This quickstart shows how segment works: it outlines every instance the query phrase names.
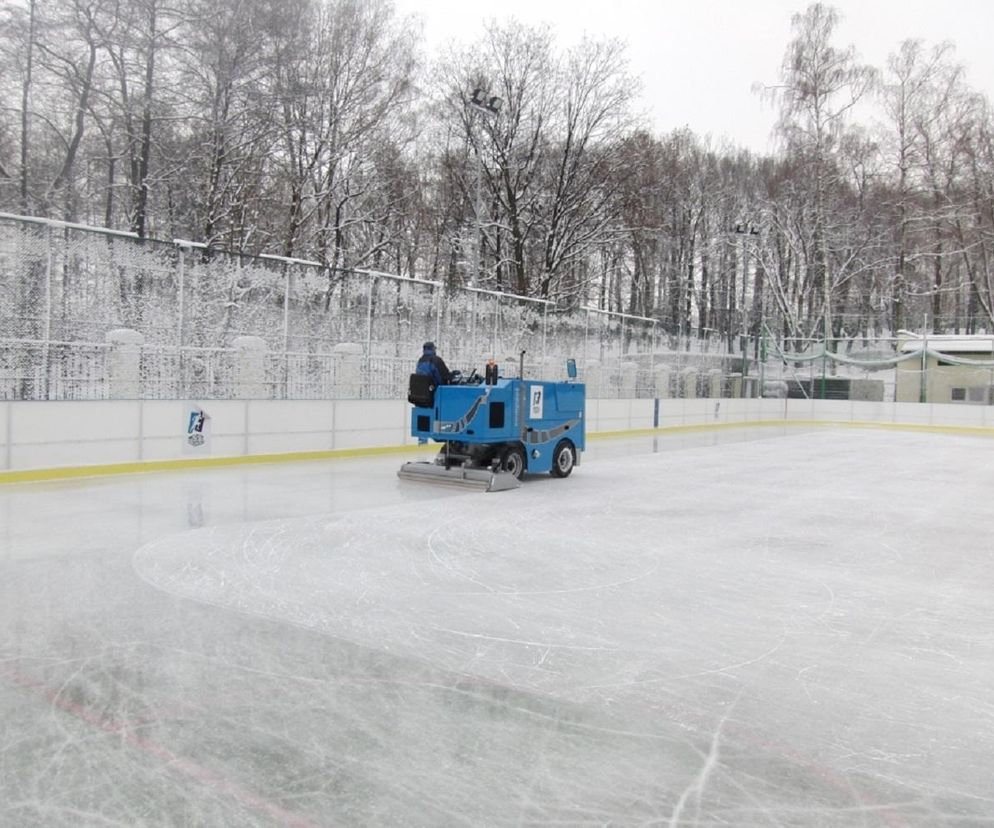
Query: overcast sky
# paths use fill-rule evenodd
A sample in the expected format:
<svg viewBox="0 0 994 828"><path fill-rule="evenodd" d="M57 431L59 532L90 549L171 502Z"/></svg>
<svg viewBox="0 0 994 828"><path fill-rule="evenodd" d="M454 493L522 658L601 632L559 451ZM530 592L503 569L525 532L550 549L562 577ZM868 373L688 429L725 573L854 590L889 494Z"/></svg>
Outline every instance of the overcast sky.
<svg viewBox="0 0 994 828"><path fill-rule="evenodd" d="M552 22L561 46L573 44L585 34L618 36L628 42L632 67L643 78L643 107L659 132L686 125L697 133L723 136L757 151L766 151L775 113L751 90L754 82L775 83L790 30L790 15L804 10L809 3L784 0L753 0L749 3L726 0L599 0L503 0L489 5L458 0L395 0L399 12L419 14L423 21L426 44L430 51L451 39L474 40L488 19L512 16L525 23ZM918 37L931 44L946 40L956 44L956 58L966 66L969 85L994 99L994 7L981 0L839 0L833 3L842 16L836 45L855 45L863 61L883 68L887 57L905 38Z"/></svg>

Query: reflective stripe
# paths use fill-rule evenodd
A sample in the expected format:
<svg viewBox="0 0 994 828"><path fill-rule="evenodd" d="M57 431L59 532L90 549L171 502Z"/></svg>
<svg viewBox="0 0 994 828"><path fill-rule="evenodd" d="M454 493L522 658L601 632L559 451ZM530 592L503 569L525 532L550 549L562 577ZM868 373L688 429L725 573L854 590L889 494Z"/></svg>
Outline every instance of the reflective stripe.
<svg viewBox="0 0 994 828"><path fill-rule="evenodd" d="M529 444L536 444L548 442L564 433L579 424L580 420L577 418L546 431L541 431L531 430L526 432L525 437L525 442Z"/></svg>

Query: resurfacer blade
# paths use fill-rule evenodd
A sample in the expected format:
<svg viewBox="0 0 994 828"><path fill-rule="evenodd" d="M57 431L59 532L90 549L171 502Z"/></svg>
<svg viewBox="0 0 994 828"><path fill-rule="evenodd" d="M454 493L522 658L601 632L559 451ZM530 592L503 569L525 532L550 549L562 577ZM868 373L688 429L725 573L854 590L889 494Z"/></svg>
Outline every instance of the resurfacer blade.
<svg viewBox="0 0 994 828"><path fill-rule="evenodd" d="M447 468L434 462L419 461L404 463L398 471L398 478L432 483L488 492L503 491L520 487L520 481L508 472L495 472L490 469L458 467Z"/></svg>

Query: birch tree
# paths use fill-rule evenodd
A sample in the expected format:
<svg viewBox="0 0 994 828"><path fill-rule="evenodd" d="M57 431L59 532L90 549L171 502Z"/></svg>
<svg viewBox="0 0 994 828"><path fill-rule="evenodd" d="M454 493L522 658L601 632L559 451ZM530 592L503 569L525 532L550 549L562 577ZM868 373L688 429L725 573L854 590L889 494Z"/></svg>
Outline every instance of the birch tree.
<svg viewBox="0 0 994 828"><path fill-rule="evenodd" d="M922 226L921 174L924 164L926 132L934 114L928 110L934 99L933 90L946 70L949 45L942 45L928 52L920 40L907 40L889 57L881 97L886 120L885 147L889 163L896 172L896 263L892 301L893 307L892 324L895 331L905 327L904 310L907 302L909 285L916 281L914 273L920 260L912 245L912 234Z"/></svg>
<svg viewBox="0 0 994 828"><path fill-rule="evenodd" d="M804 180L812 194L811 212L812 236L806 265L812 273L809 285L809 315L820 314L826 339L833 333L832 308L833 275L831 270L828 203L832 187L838 180L838 152L853 110L875 82L875 69L859 63L854 47L838 48L832 42L838 23L838 13L831 7L816 3L792 18L793 36L787 47L781 70L781 84L768 90L768 94L780 107L777 128L786 152L800 158Z"/></svg>

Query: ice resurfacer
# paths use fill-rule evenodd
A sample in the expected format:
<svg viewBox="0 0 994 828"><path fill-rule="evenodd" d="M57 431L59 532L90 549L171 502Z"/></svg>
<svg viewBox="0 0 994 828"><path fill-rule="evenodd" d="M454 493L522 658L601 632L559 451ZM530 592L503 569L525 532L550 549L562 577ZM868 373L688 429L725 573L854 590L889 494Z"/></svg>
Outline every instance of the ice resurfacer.
<svg viewBox="0 0 994 828"><path fill-rule="evenodd" d="M434 386L430 376L411 374L408 399L414 405L411 415L411 436L442 443L435 461L406 462L398 472L399 477L443 483L489 491L500 491L518 487L522 473L549 473L555 477L566 478L578 464L585 445L584 413L585 386L574 381L558 382L523 379L523 354L518 378L500 378L495 366L490 366L485 379L474 372L454 384ZM568 363L568 376L575 378L575 364L571 359Z"/></svg>

